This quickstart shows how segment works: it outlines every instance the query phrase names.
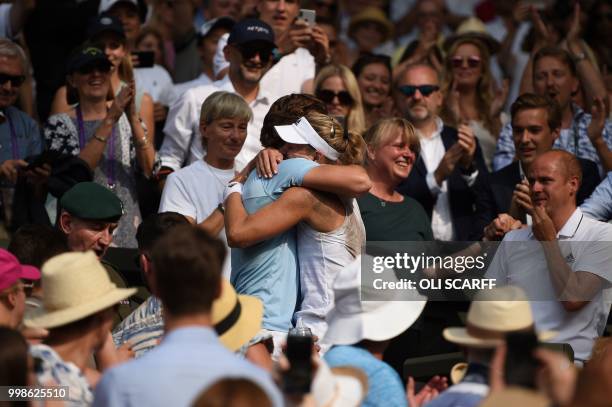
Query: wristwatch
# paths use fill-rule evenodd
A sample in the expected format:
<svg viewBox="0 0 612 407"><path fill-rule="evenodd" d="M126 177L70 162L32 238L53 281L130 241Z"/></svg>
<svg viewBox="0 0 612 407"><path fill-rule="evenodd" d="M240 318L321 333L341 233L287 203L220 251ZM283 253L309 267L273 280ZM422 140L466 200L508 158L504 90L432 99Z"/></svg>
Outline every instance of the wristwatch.
<svg viewBox="0 0 612 407"><path fill-rule="evenodd" d="M223 203L219 203L217 207L217 208L224 216L225 212L225 209L223 205Z"/></svg>

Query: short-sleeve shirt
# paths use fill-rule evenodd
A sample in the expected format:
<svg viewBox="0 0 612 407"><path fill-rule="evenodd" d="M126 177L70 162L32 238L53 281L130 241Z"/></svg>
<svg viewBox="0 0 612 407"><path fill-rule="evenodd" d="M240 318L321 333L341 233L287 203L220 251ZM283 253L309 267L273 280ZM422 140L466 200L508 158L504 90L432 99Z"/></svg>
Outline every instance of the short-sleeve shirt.
<svg viewBox="0 0 612 407"><path fill-rule="evenodd" d="M509 232L505 237L486 273L486 278L495 278L497 285L513 284L519 286L525 290L531 306L536 329L540 331L555 331L559 333L553 338L553 342L569 343L573 349L577 360L583 361L589 358L595 338L603 334L610 306L605 300L604 291L609 291L612 280L612 225L587 218L578 207L558 233L559 246L564 257L573 272L580 271L595 274L603 280L603 289L596 294L587 305L577 311L569 312L564 309L556 294L543 252L530 227Z"/></svg>
<svg viewBox="0 0 612 407"><path fill-rule="evenodd" d="M203 221L223 202L223 193L225 186L235 175L235 169L217 169L207 164L204 160L200 159L190 165L170 174L165 184L160 203L159 212L176 212L194 219L197 224ZM223 270L224 277L229 278L231 267L228 255ZM228 251L226 234L223 227L218 236L225 244Z"/></svg>
<svg viewBox="0 0 612 407"><path fill-rule="evenodd" d="M255 296L261 299L264 305L263 328L275 331L286 331L291 325L292 316L296 307L299 287L296 252L296 232L293 228L272 238L244 249L232 249L231 254L232 269L231 282L238 293ZM299 158L282 161L279 165L278 174L268 179L259 177L255 171L251 172L244 186L242 199L247 212L251 214L278 199L287 188L302 185L303 179L307 172L318 165L315 161Z"/></svg>
<svg viewBox="0 0 612 407"><path fill-rule="evenodd" d="M41 371L37 373L37 381L39 386L47 386L51 385L58 386L69 386L68 394L69 398L65 405L79 407L91 405L93 402L93 393L91 388L81 370L73 363L64 361L52 348L44 344L37 344L30 347L30 354L35 358L39 358L42 362Z"/></svg>
<svg viewBox="0 0 612 407"><path fill-rule="evenodd" d="M375 358L369 351L355 346L334 346L324 355L324 359L330 367L349 366L355 367L362 370L366 375L368 379L368 392L361 406L368 407L382 406L397 407L403 407L407 406L407 402L404 390L404 387L398 374L391 366L384 362Z"/></svg>

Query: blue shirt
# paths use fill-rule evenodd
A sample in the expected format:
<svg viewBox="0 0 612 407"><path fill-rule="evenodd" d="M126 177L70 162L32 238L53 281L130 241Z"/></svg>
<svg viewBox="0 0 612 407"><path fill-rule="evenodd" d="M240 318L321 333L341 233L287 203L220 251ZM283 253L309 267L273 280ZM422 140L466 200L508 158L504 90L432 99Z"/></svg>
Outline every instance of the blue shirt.
<svg viewBox="0 0 612 407"><path fill-rule="evenodd" d="M603 175L603 169L598 153L589 138L587 130L591 120L591 115L586 113L576 105L572 105L572 109L574 114L571 125L567 132L564 132L554 141L553 148L567 151L579 158L587 159L597 163L600 171L600 175ZM507 123L503 128L499 136L493 161L493 169L496 171L506 166L514 161L515 155L515 148L513 138L511 123ZM602 136L609 149L612 149L612 121L606 120Z"/></svg>
<svg viewBox="0 0 612 407"><path fill-rule="evenodd" d="M485 396L486 397L489 391L488 378L488 373L489 367L480 364L470 363L463 379L458 383L448 388L437 397L425 405L425 407L477 407Z"/></svg>
<svg viewBox="0 0 612 407"><path fill-rule="evenodd" d="M40 154L43 149L43 144L40 130L36 122L25 113L13 106L5 108L4 113L7 118L0 126L0 163L10 159L23 159L29 156ZM14 127L17 143L17 157L13 157L13 153L11 132L9 122L9 117Z"/></svg>
<svg viewBox="0 0 612 407"><path fill-rule="evenodd" d="M260 298L264 305L263 328L276 331L287 331L291 326L291 320L296 307L299 288L298 268L296 253L296 236L295 227L272 238L244 249L233 248L231 262L232 266L231 283L239 294L251 295ZM287 188L302 185L303 179L307 172L318 165L316 162L301 158L283 160L279 165L278 174L268 179L258 177L255 171L251 172L243 188L243 201L246 211L251 214L278 199Z"/></svg>
<svg viewBox="0 0 612 407"><path fill-rule="evenodd" d="M110 369L103 376L95 390L94 406L188 406L208 387L223 378L247 378L261 387L275 406L282 406L282 396L267 372L236 356L222 346L213 330L209 328L193 326L176 329L167 334L160 345L139 358Z"/></svg>
<svg viewBox="0 0 612 407"><path fill-rule="evenodd" d="M589 198L584 201L580 208L585 215L591 218L602 221L607 222L612 218L612 170L603 181L598 185Z"/></svg>
<svg viewBox="0 0 612 407"><path fill-rule="evenodd" d="M407 402L406 395L403 384L398 374L391 366L384 362L375 358L369 351L355 346L338 345L332 347L329 351L325 353L324 358L330 367L347 366L355 367L360 369L367 375L368 381L368 392L361 406L383 406L387 407L399 406L403 407L407 406Z"/></svg>

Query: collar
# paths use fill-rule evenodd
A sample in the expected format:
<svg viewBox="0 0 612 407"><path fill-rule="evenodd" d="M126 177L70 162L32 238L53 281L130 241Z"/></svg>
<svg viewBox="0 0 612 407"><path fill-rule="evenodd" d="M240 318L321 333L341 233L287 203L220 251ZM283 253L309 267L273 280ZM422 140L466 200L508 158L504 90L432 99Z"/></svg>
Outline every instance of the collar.
<svg viewBox="0 0 612 407"><path fill-rule="evenodd" d="M218 343L219 341L215 331L210 327L192 325L194 326L188 326L175 329L167 333L163 339L163 343Z"/></svg>
<svg viewBox="0 0 612 407"><path fill-rule="evenodd" d="M557 239L561 238L564 239L569 239L574 237L581 223L584 216L582 212L578 206L566 222L561 229L557 234ZM528 236L531 240L534 236L532 227L530 227Z"/></svg>
<svg viewBox="0 0 612 407"><path fill-rule="evenodd" d="M272 98L271 93L262 86L260 81L258 93L255 99L251 104L257 104L262 103L266 105L270 105ZM235 89L230 79L228 74L222 79L218 81L214 82L214 85L220 88L220 90L224 90L233 93L238 94Z"/></svg>
<svg viewBox="0 0 612 407"><path fill-rule="evenodd" d="M443 130L444 124L441 118L437 116L436 117L435 119L436 129L434 133L431 137L425 137L417 128L416 131L417 135L418 135L420 140L423 141L431 141L437 138L440 138Z"/></svg>
<svg viewBox="0 0 612 407"><path fill-rule="evenodd" d="M581 116L585 114L584 110L578 105L572 102L571 105L573 116L574 121L577 121Z"/></svg>

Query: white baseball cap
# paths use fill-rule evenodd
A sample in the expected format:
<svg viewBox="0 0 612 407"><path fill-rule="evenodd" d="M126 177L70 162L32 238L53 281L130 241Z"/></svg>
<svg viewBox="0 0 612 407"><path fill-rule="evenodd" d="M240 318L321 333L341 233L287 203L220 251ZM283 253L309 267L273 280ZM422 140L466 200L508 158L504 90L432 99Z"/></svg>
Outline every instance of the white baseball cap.
<svg viewBox="0 0 612 407"><path fill-rule="evenodd" d="M305 144L309 145L329 159L335 161L338 159L340 154L328 144L319 135L314 129L305 117L300 117L295 124L279 126L275 126L275 129L282 140L287 143L296 144ZM331 126L333 126L333 120L330 119Z"/></svg>

